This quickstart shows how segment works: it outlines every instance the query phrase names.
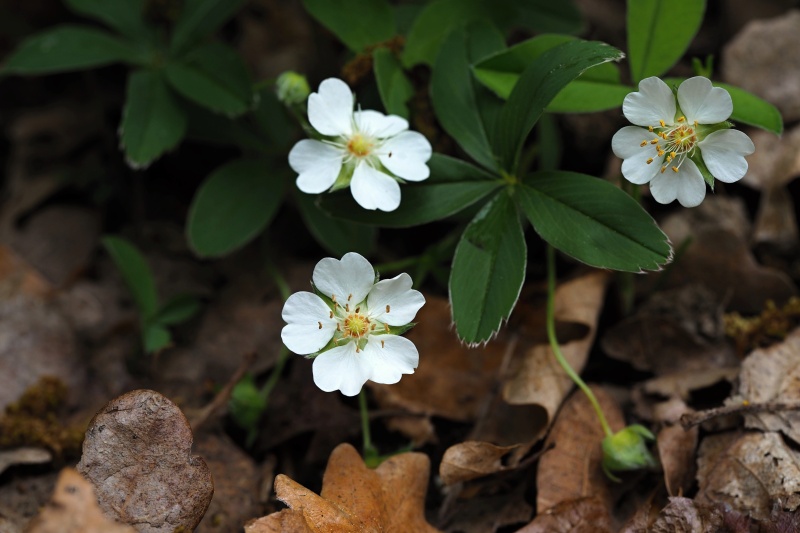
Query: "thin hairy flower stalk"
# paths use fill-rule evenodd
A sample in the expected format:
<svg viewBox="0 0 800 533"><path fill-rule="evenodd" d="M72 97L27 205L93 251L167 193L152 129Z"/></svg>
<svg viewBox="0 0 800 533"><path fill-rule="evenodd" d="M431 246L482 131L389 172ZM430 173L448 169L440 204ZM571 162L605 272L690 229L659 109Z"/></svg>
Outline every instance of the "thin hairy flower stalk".
<svg viewBox="0 0 800 533"><path fill-rule="evenodd" d="M611 437L614 435L596 398L592 391L573 369L562 354L556 335L555 326L555 252L553 247L547 244L547 262L548 292L546 325L548 337L552 350L558 362L573 382L585 393L592 405L597 415L606 437Z"/></svg>
<svg viewBox="0 0 800 533"><path fill-rule="evenodd" d="M362 389L359 394L359 408L361 420L363 443L363 456L366 462L377 455L377 450L371 440L369 413L367 403L366 393L364 389Z"/></svg>

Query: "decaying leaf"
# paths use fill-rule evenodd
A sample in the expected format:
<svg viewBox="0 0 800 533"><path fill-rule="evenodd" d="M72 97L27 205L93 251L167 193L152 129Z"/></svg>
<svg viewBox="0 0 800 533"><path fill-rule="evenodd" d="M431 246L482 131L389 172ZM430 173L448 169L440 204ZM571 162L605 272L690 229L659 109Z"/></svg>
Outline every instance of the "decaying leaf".
<svg viewBox="0 0 800 533"><path fill-rule="evenodd" d="M428 456L418 453L405 453L391 457L374 470L367 468L357 451L350 444L340 444L331 454L323 479L323 487L319 496L284 475L277 475L275 482L277 497L291 508L269 515L247 525L245 529L246 533L264 533L268 532L295 533L309 532L398 533L412 532L435 533L436 529L426 522L424 514L424 503L430 467ZM306 529L298 528L301 522Z"/></svg>
<svg viewBox="0 0 800 533"><path fill-rule="evenodd" d="M595 497L587 497L574 500L564 501L540 514L529 524L521 529L516 533L570 533L574 532L589 533L608 533L612 531L608 509L603 501Z"/></svg>
<svg viewBox="0 0 800 533"><path fill-rule="evenodd" d="M800 505L800 453L786 444L779 433L771 432L766 433L754 432L738 434L722 434L706 437L701 444L698 453L698 480L700 489L695 501L702 504L724 504L761 520L768 519L775 503L787 511L795 511Z"/></svg>
<svg viewBox="0 0 800 533"><path fill-rule="evenodd" d="M563 502L588 497L598 497L608 509L612 506L608 482L601 469L603 457L601 442L605 436L593 408L583 392L577 390L565 403L558 415L545 443L545 450L552 446L540 459L537 475L537 512L541 513ZM614 400L601 387L591 386L613 432L620 431L625 424L621 410Z"/></svg>
<svg viewBox="0 0 800 533"><path fill-rule="evenodd" d="M525 485L521 483L514 492L494 495L471 495L467 497L458 499L449 510L448 516L443 525L446 531L453 531L461 533L493 533L508 526L523 524L529 521L533 513L533 507L526 501L524 493Z"/></svg>
<svg viewBox="0 0 800 533"><path fill-rule="evenodd" d="M468 441L451 446L446 450L440 465L440 475L443 482L447 485L466 481L508 469L509 467L503 464L502 458L519 446L499 446L486 442Z"/></svg>
<svg viewBox="0 0 800 533"><path fill-rule="evenodd" d="M212 498L213 484L209 470L202 458L191 455L192 433L187 420L178 407L161 394L148 390L135 390L113 400L97 413L90 423L83 446L83 454L77 469L95 485L101 509L122 523L136 524L140 533L172 533L177 529L193 530L201 520Z"/></svg>
<svg viewBox="0 0 800 533"><path fill-rule="evenodd" d="M731 383L737 378L739 371L739 366L734 367L709 368L702 370L685 370L660 376L644 382L636 388L647 394L668 397L676 397L688 402L692 391L705 388L724 381Z"/></svg>
<svg viewBox="0 0 800 533"><path fill-rule="evenodd" d="M517 405L524 404L541 406L547 413L546 425L540 429L544 431L566 396L573 387L573 383L557 362L549 344L537 344L527 351L520 364L520 368L512 372L513 377L504 385L503 396L506 402ZM604 272L596 271L563 283L557 287L555 299L555 317L557 321L582 324L588 328L584 337L567 342L562 341L561 350L575 371L580 372L585 364L594 339L597 321L602 306L609 275Z"/></svg>
<svg viewBox="0 0 800 533"><path fill-rule="evenodd" d="M27 533L136 533L136 529L130 526L117 523L108 519L98 507L92 484L71 468L65 468L59 476L51 501L31 523L27 529Z"/></svg>
<svg viewBox="0 0 800 533"><path fill-rule="evenodd" d="M52 461L52 454L47 450L42 448L26 447L22 447L9 450L0 450L0 475L8 468L15 465L28 464L43 464Z"/></svg>
<svg viewBox="0 0 800 533"><path fill-rule="evenodd" d="M682 414L688 411L686 404L677 397L656 406L654 412L656 421L664 424L657 434L657 445L660 462L663 468L665 485L670 496L680 496L687 492L693 484L695 471L695 452L698 441L699 427L694 427L686 431L678 422Z"/></svg>
<svg viewBox="0 0 800 533"><path fill-rule="evenodd" d="M800 329L795 329L782 343L766 348L755 350L742 362L738 401L746 400L752 403L777 402L791 403L800 401ZM787 410L772 412L766 411L745 415L745 425L750 428L756 428L768 431L780 431L800 445L800 410Z"/></svg>
<svg viewBox="0 0 800 533"><path fill-rule="evenodd" d="M648 531L655 533L717 533L723 530L723 518L720 512L712 507L702 506L689 498L679 497L672 497L667 505L661 512Z"/></svg>

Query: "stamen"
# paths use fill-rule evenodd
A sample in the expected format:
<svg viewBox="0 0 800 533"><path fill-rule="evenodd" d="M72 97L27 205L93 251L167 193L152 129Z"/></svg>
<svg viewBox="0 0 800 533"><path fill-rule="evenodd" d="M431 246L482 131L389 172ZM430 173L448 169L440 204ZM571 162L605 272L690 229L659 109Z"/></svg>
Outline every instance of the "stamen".
<svg viewBox="0 0 800 533"><path fill-rule="evenodd" d="M682 116L678 118L678 122L684 122L686 120L685 116Z"/></svg>
<svg viewBox="0 0 800 533"><path fill-rule="evenodd" d="M321 330L322 328L323 327L321 322L318 322L319 328L317 328Z"/></svg>
<svg viewBox="0 0 800 533"><path fill-rule="evenodd" d="M333 319L334 315L333 311L330 311L330 313L329 318L332 319Z"/></svg>
<svg viewBox="0 0 800 533"><path fill-rule="evenodd" d="M664 150L659 149L658 152L658 156L660 157L664 156L665 153Z"/></svg>
<svg viewBox="0 0 800 533"><path fill-rule="evenodd" d="M648 130L649 132L653 132L654 130L653 126L648 126Z"/></svg>
<svg viewBox="0 0 800 533"><path fill-rule="evenodd" d="M377 324L372 324L370 328L371 331L374 331L376 327Z"/></svg>
<svg viewBox="0 0 800 533"><path fill-rule="evenodd" d="M649 158L646 162L648 165L652 163L654 159L653 158Z"/></svg>
<svg viewBox="0 0 800 533"><path fill-rule="evenodd" d="M674 166L673 165L672 170L676 173L678 173L679 170L678 167Z"/></svg>
<svg viewBox="0 0 800 533"><path fill-rule="evenodd" d="M350 312L349 308L349 304L346 304L345 307L345 311L349 313Z"/></svg>
<svg viewBox="0 0 800 533"><path fill-rule="evenodd" d="M349 294L347 299L348 303L351 299L352 297L352 294Z"/></svg>
<svg viewBox="0 0 800 533"><path fill-rule="evenodd" d="M336 300L336 296L332 294L331 297L332 302L335 304L337 303Z"/></svg>
<svg viewBox="0 0 800 533"><path fill-rule="evenodd" d="M388 324L383 323L384 327L384 328L387 333L390 331Z"/></svg>
<svg viewBox="0 0 800 533"><path fill-rule="evenodd" d="M355 313L357 313L357 315L360 311L360 307L358 307L355 309Z"/></svg>
<svg viewBox="0 0 800 533"><path fill-rule="evenodd" d="M666 170L667 168L666 166L662 166L661 170L659 171L663 174Z"/></svg>
<svg viewBox="0 0 800 533"><path fill-rule="evenodd" d="M647 140L640 142L640 147L643 147L647 145L648 141Z"/></svg>
<svg viewBox="0 0 800 533"><path fill-rule="evenodd" d="M360 349L357 345L356 348L356 353L360 353Z"/></svg>
<svg viewBox="0 0 800 533"><path fill-rule="evenodd" d="M385 341L383 340L381 340L381 347L384 348L385 348Z"/></svg>
<svg viewBox="0 0 800 533"><path fill-rule="evenodd" d="M674 151L672 151L671 154L672 158L675 158L677 155L678 154Z"/></svg>
<svg viewBox="0 0 800 533"><path fill-rule="evenodd" d="M666 125L665 126L665 121L663 120L659 120L661 127L665 127Z"/></svg>
<svg viewBox="0 0 800 533"><path fill-rule="evenodd" d="M659 140L658 139L654 139L650 141L650 144L653 145L657 144Z"/></svg>
<svg viewBox="0 0 800 533"><path fill-rule="evenodd" d="M390 311L390 305L387 304L386 307L386 313L389 313Z"/></svg>

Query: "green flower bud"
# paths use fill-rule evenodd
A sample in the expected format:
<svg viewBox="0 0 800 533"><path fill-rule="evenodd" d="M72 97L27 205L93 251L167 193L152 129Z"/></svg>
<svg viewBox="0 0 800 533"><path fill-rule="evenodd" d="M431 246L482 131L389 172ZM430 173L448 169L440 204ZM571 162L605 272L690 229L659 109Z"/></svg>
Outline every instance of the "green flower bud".
<svg viewBox="0 0 800 533"><path fill-rule="evenodd" d="M635 470L646 467L653 467L657 464L647 447L646 440L655 440L655 436L644 426L636 424L627 427L613 435L605 438L602 443L602 447L604 456L602 466L604 471L609 478L615 481L620 480L610 472Z"/></svg>
<svg viewBox="0 0 800 533"><path fill-rule="evenodd" d="M278 99L287 106L298 104L304 102L308 97L310 93L310 88L306 79L303 75L292 71L288 71L281 74L276 81L276 91Z"/></svg>

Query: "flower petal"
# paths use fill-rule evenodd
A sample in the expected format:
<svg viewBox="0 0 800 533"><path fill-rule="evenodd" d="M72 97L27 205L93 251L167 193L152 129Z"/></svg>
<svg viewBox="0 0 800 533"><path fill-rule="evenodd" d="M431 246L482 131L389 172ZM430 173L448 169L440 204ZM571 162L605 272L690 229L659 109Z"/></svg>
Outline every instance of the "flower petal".
<svg viewBox="0 0 800 533"><path fill-rule="evenodd" d="M361 357L362 353L356 353L356 342L349 342L342 346L336 347L321 354L313 360L312 371L314 382L322 391L329 392L340 390L345 396L354 396L358 394L372 372L371 366Z"/></svg>
<svg viewBox="0 0 800 533"><path fill-rule="evenodd" d="M682 112L690 124L696 121L701 124L714 124L728 120L733 110L733 106L731 96L725 89L714 87L708 78L697 76L684 81L678 88L678 100Z"/></svg>
<svg viewBox="0 0 800 533"><path fill-rule="evenodd" d="M321 134L331 136L349 136L352 132L352 127L354 96L348 85L340 79L330 78L321 82L317 93L312 93L308 99L308 115L310 124Z"/></svg>
<svg viewBox="0 0 800 533"><path fill-rule="evenodd" d="M360 206L370 210L379 209L383 211L393 211L399 206L401 197L399 183L393 178L381 172L362 162L356 166L350 186L353 197Z"/></svg>
<svg viewBox="0 0 800 533"><path fill-rule="evenodd" d="M653 134L642 128L634 126L626 126L619 130L612 139L612 149L617 157L623 158L622 169L623 176L629 181L635 184L644 184L650 181L659 170L663 157L659 157L655 145L649 143L642 147L640 143L655 138ZM646 160L653 158L652 162L648 165Z"/></svg>
<svg viewBox="0 0 800 533"><path fill-rule="evenodd" d="M430 171L426 164L432 154L432 148L428 140L420 132L406 131L389 139L382 145L379 156L380 161L387 169L400 178L410 181L422 181L429 177Z"/></svg>
<svg viewBox="0 0 800 533"><path fill-rule="evenodd" d="M369 365L370 371L369 379L377 383L388 384L393 384L398 382L403 374L413 374L419 363L419 354L413 342L403 337L392 335L377 335L371 336L363 351L358 355L363 358L364 364Z"/></svg>
<svg viewBox="0 0 800 533"><path fill-rule="evenodd" d="M312 279L315 286L323 295L330 297L335 297L338 303L343 306L348 302L355 305L360 303L365 299L375 283L375 272L369 261L359 254L354 252L349 252L343 256L341 260L333 258L324 258L317 263L313 272Z"/></svg>
<svg viewBox="0 0 800 533"><path fill-rule="evenodd" d="M698 143L704 162L713 176L722 182L730 183L740 180L746 173L749 165L743 156L753 154L755 148L753 142L746 134L738 130L728 129L715 131Z"/></svg>
<svg viewBox="0 0 800 533"><path fill-rule="evenodd" d="M403 273L393 278L380 281L373 286L366 300L370 318L383 322L391 326L400 326L405 325L412 321L421 307L425 304L425 297L418 291L412 289L412 279L408 274Z"/></svg>
<svg viewBox="0 0 800 533"><path fill-rule="evenodd" d="M317 352L327 344L333 336L336 329L336 321L330 318L330 308L319 296L308 292L299 292L291 295L286 301L282 311L282 318L287 324L281 331L282 340L289 350L297 354L305 355Z"/></svg>
<svg viewBox="0 0 800 533"><path fill-rule="evenodd" d="M650 190L654 199L660 203L667 204L677 199L683 207L694 207L700 204L705 197L706 185L701 173L693 161L688 159L683 162L678 173L669 170L665 173L657 175L650 183Z"/></svg>
<svg viewBox="0 0 800 533"><path fill-rule="evenodd" d="M316 140L304 139L295 144L289 154L289 163L292 169L299 174L296 182L299 189L303 192L311 194L321 193L327 190L333 185L341 170L343 158L343 152L335 147Z"/></svg>
<svg viewBox="0 0 800 533"><path fill-rule="evenodd" d="M360 111L355 112L353 116L357 130L368 136L381 139L391 137L400 133L408 129L409 125L407 121L403 118L395 115L385 115L377 111L370 110Z"/></svg>
<svg viewBox="0 0 800 533"><path fill-rule="evenodd" d="M675 99L672 91L667 84L657 77L649 77L639 82L639 91L630 93L625 98L623 104L623 113L630 122L639 126L659 126L659 121L663 120L668 126L674 123L676 108Z"/></svg>

